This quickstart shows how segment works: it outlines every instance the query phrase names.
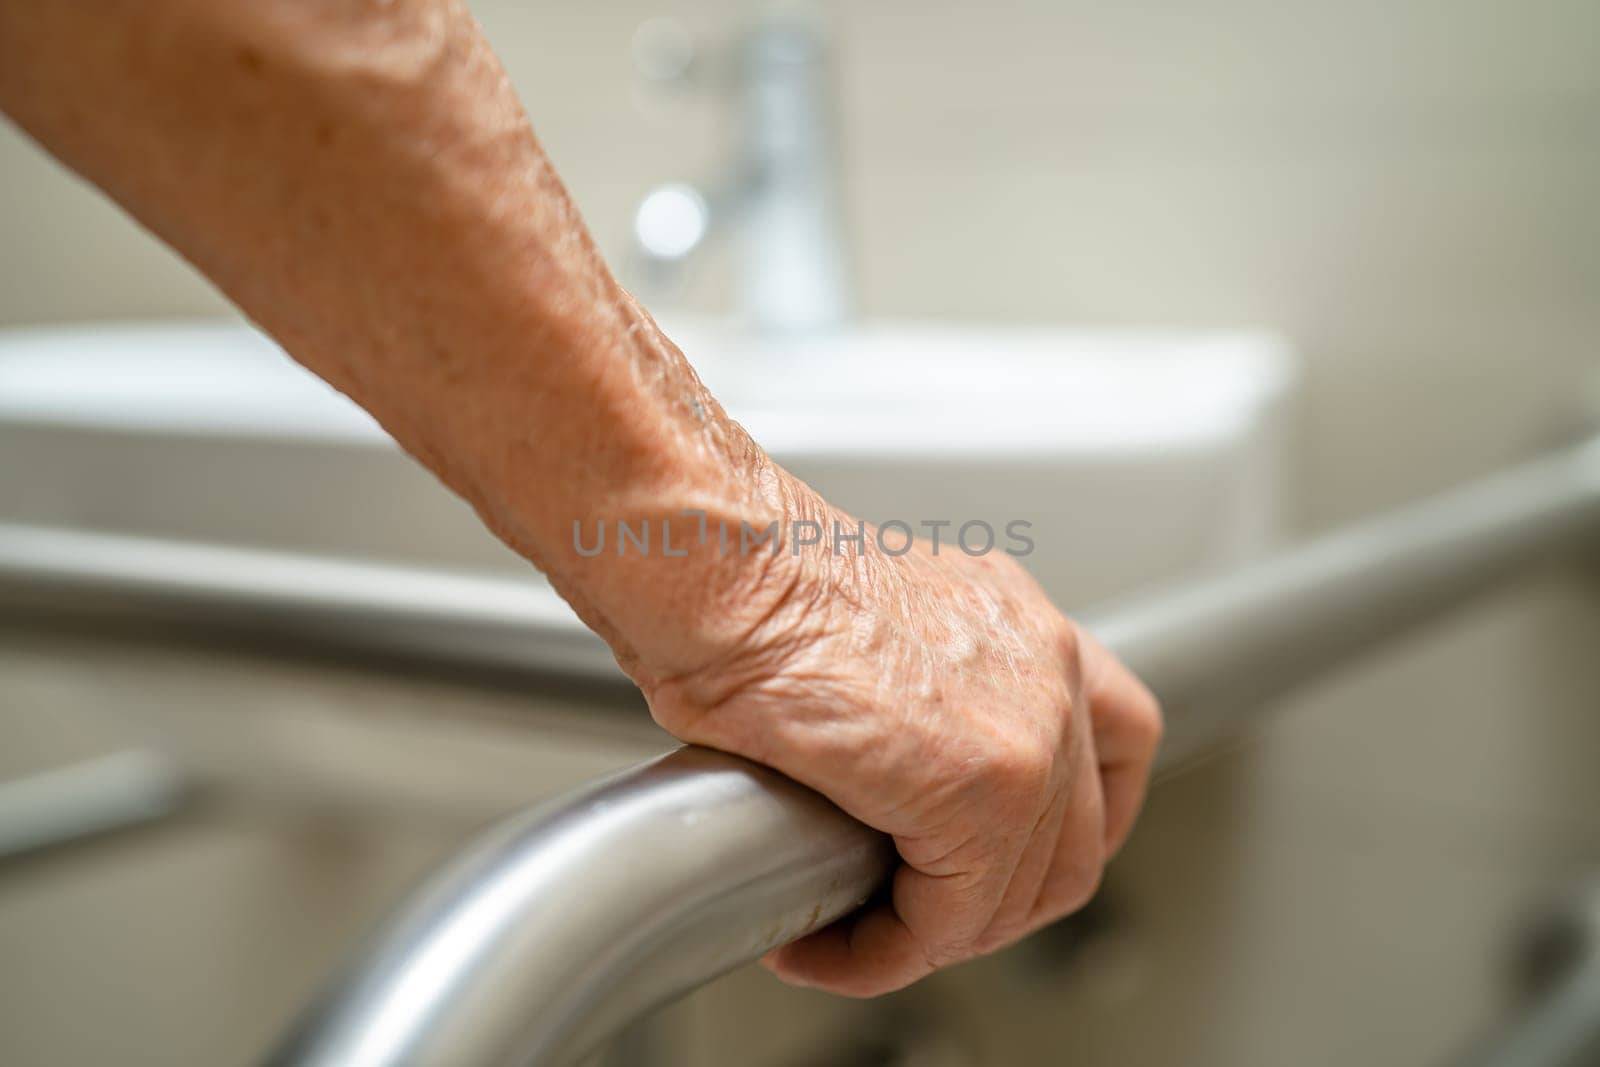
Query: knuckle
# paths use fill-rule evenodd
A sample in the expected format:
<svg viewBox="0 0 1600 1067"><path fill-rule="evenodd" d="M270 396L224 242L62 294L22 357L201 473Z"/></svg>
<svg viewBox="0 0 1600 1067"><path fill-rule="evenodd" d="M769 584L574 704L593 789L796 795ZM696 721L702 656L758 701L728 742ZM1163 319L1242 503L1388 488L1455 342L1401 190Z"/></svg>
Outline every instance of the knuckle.
<svg viewBox="0 0 1600 1067"><path fill-rule="evenodd" d="M1152 700L1150 708L1150 713L1146 718L1147 735L1146 739L1149 750L1152 754L1158 750L1166 734L1165 718L1160 707Z"/></svg>
<svg viewBox="0 0 1600 1067"><path fill-rule="evenodd" d="M1056 628L1055 643L1057 654L1069 677L1076 678L1081 677L1083 672L1084 644L1077 626L1069 619L1064 616L1059 616Z"/></svg>
<svg viewBox="0 0 1600 1067"><path fill-rule="evenodd" d="M1056 755L1054 749L1039 739L1024 734L1003 739L995 743L988 757L988 769L994 785L1007 794L1030 800L1046 791L1053 774Z"/></svg>
<svg viewBox="0 0 1600 1067"><path fill-rule="evenodd" d="M1146 691L1132 719L1132 727L1141 750L1151 757L1158 750L1165 735L1165 722L1163 712L1155 697Z"/></svg>

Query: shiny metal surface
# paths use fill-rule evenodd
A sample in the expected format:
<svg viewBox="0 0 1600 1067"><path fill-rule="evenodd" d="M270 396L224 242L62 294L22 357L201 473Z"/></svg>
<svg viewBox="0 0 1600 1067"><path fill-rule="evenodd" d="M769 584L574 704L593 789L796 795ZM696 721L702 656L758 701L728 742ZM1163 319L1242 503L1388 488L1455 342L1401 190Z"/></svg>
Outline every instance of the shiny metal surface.
<svg viewBox="0 0 1600 1067"><path fill-rule="evenodd" d="M381 655L474 668L521 670L622 680L605 643L579 624L565 603L542 581L446 572L271 551L0 522L0 610L166 625L203 633L237 635L258 643Z"/></svg>
<svg viewBox="0 0 1600 1067"><path fill-rule="evenodd" d="M1268 700L1443 613L1523 568L1565 553L1600 549L1600 441L1599 437L1435 497L1353 525L1234 572L1145 595L1085 618L1086 625L1140 674L1162 700L1169 722L1161 759L1169 764L1200 752L1217 737L1240 730L1266 711Z"/></svg>
<svg viewBox="0 0 1600 1067"><path fill-rule="evenodd" d="M750 185L741 206L741 236L747 268L740 275L745 307L757 329L784 334L838 327L850 311L847 259L842 235L836 137L833 127L832 71L827 41L820 23L795 4L786 11L768 16L749 33L740 55L744 85L742 174Z"/></svg>
<svg viewBox="0 0 1600 1067"><path fill-rule="evenodd" d="M850 278L843 231L832 95L832 68L829 44L819 19L803 4L785 4L761 14L736 44L728 82L737 94L739 137L731 173L703 190L675 181L647 192L634 216L634 241L644 269L643 286L670 286L683 264L716 230L732 231L741 257L737 277L741 315L757 332L787 336L833 329L845 322L851 310ZM682 26L656 18L641 28L645 49L635 42L636 61L651 78L685 79L693 66L693 43Z"/></svg>
<svg viewBox="0 0 1600 1067"><path fill-rule="evenodd" d="M0 783L0 860L159 820L177 811L189 791L189 780L175 761L160 752L140 749L117 752Z"/></svg>
<svg viewBox="0 0 1600 1067"><path fill-rule="evenodd" d="M538 812L513 818L490 832L424 890L272 1062L357 1067L393 1064L519 1064L560 1062L646 1010L855 909L888 871L893 851L885 838L846 817L820 796L765 768L719 753L687 747Z"/></svg>
<svg viewBox="0 0 1600 1067"><path fill-rule="evenodd" d="M849 910L879 883L891 859L878 836L783 777L718 753L688 749L490 833L416 900L301 1029L279 1062L321 1064L550 1063L656 1004ZM1523 566L1593 544L1600 527L1600 442L1591 442L1332 535L1243 570L1154 595L1098 615L1090 625L1149 682L1168 707L1170 730L1163 765L1185 758L1259 714L1261 701L1438 614ZM14 527L0 528L0 606L31 604L80 613L161 611L168 619L318 645L529 670L553 664L613 673L599 645L542 588L521 583Z"/></svg>

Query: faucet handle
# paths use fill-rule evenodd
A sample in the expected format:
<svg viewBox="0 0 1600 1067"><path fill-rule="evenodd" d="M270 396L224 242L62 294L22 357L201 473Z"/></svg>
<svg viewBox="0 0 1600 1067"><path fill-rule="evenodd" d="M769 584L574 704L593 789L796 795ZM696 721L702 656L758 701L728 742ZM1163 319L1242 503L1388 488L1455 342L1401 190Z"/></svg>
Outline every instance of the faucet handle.
<svg viewBox="0 0 1600 1067"><path fill-rule="evenodd" d="M654 16L637 25L630 42L630 53L634 69L641 79L652 86L673 87L688 85L696 79L703 64L699 44L693 32L679 19L668 16Z"/></svg>

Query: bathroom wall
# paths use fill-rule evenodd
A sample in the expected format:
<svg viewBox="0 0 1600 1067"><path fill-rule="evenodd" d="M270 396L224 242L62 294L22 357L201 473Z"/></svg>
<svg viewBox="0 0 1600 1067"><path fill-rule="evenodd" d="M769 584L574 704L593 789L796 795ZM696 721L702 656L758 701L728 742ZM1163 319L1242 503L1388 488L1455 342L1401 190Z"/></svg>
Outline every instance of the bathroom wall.
<svg viewBox="0 0 1600 1067"><path fill-rule="evenodd" d="M1600 355L1600 6L1589 0L1116 3L842 1L827 6L836 28L846 185L862 311L867 315L1014 322L1277 327L1298 345L1308 374L1296 456L1295 513L1308 531L1447 485L1558 440L1583 424ZM1163 786L1110 888L1125 921L1077 954L1047 952L953 976L941 989L1006 991L974 1027L991 1063L1057 1062L1068 1029L1079 1063L1251 1064L1420 1063L1460 1044L1500 1003L1503 951L1516 920L1550 888L1600 867L1593 647L1600 621L1592 575L1563 570L1529 582L1309 693L1257 742ZM646 16L675 14L702 35L712 60L750 4L730 2L482 2L475 5L506 60L545 141L604 246L622 260L629 207L655 181L716 174L725 152L730 102L713 86L648 91L629 73L629 35ZM219 313L223 304L185 267L9 130L0 144L0 324ZM688 302L710 309L726 298L726 263L714 255L690 282Z"/></svg>
<svg viewBox="0 0 1600 1067"><path fill-rule="evenodd" d="M1588 0L1439 0L1409 3L1212 0L1199 4L875 0L826 6L837 29L847 193L864 313L982 320L1281 327L1309 360L1302 513L1313 524L1349 515L1458 478L1544 442L1576 410L1600 332L1600 122L1600 8ZM608 4L482 0L474 5L506 60L540 132L606 249L621 259L630 204L655 181L716 174L731 103L714 83L667 93L643 89L630 73L629 34L646 16L674 14L699 33L709 70L749 4L731 0L620 0ZM8 130L0 136L0 323L217 312L219 301L179 263ZM692 286L698 303L714 306L723 291L716 262Z"/></svg>

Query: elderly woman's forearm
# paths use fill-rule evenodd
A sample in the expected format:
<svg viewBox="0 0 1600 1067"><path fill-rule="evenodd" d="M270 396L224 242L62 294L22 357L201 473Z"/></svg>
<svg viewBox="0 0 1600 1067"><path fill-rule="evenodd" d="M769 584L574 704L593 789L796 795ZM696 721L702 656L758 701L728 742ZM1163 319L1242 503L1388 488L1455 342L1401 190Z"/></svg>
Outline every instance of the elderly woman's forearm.
<svg viewBox="0 0 1600 1067"><path fill-rule="evenodd" d="M400 442L468 499L514 546L559 572L573 520L595 513L697 505L749 508L745 468L757 459L743 435L722 417L680 356L610 275L534 137L509 83L464 6L449 0L227 4L193 2L62 4L0 3L0 106L59 158L113 195L128 211L187 257L301 361L369 409Z"/></svg>

